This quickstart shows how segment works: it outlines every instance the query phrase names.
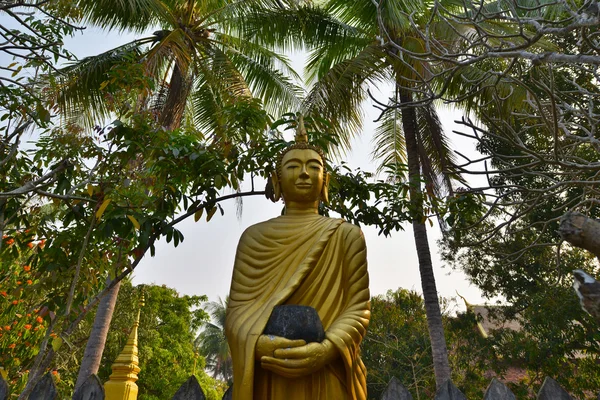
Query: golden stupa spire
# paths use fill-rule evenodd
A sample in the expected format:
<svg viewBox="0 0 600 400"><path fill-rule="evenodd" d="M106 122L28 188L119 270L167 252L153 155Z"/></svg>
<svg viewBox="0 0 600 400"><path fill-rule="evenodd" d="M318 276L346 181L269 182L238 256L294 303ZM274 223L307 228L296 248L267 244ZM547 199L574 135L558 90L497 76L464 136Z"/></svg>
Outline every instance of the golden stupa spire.
<svg viewBox="0 0 600 400"><path fill-rule="evenodd" d="M144 298L142 292L139 304L137 316L123 350L112 365L112 372L108 381L104 384L106 400L133 400L137 399L138 387L136 383L140 371L138 353L138 331L140 320L141 308L144 304Z"/></svg>

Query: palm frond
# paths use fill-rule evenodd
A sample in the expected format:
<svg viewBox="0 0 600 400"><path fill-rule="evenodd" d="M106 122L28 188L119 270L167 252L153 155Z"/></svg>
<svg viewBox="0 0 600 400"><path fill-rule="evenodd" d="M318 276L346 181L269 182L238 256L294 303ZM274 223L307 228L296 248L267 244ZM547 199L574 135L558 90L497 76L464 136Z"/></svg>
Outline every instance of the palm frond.
<svg viewBox="0 0 600 400"><path fill-rule="evenodd" d="M215 378L221 376L225 381L230 381L232 377L233 366L228 343L224 332L224 328L228 298L226 297L224 302L221 298L216 302L211 302L207 304L205 308L211 314L211 321L203 323L202 330L195 340L195 346L206 359L207 367L212 371Z"/></svg>
<svg viewBox="0 0 600 400"><path fill-rule="evenodd" d="M238 37L223 33L214 32L214 42L223 46L226 52L242 53L247 57L254 59L257 62L266 66L271 69L277 69L296 80L302 80L297 72L293 69L289 57L274 51L260 44Z"/></svg>
<svg viewBox="0 0 600 400"><path fill-rule="evenodd" d="M305 5L290 9L275 9L253 8L231 24L235 32L247 39L261 45L272 47L284 52L293 52L305 48L329 47L344 48L358 48L353 42L360 39L371 36L350 25L344 23L331 16L325 9L309 5ZM367 43L361 42L362 47Z"/></svg>
<svg viewBox="0 0 600 400"><path fill-rule="evenodd" d="M374 149L372 152L372 158L378 162L377 173L383 173L385 172L394 174L390 177L394 181L406 181L407 177L405 171L401 166L406 164L407 160L406 155L406 148L402 126L402 117L399 109L391 107L387 109L381 117L381 122L377 125L373 139Z"/></svg>
<svg viewBox="0 0 600 400"><path fill-rule="evenodd" d="M162 110L164 109L167 99L169 88L168 84L165 82L159 82L157 89L154 94L149 100L149 106L152 111L155 115L159 115Z"/></svg>
<svg viewBox="0 0 600 400"><path fill-rule="evenodd" d="M186 39L187 35L184 29L179 28L169 32L154 46L149 50L145 57L151 64L155 58L160 58L165 56L169 56L174 59L181 70L187 74L192 60L192 55Z"/></svg>
<svg viewBox="0 0 600 400"><path fill-rule="evenodd" d="M144 32L151 26L161 23L166 23L176 27L177 22L168 8L169 2L162 0L129 0L125 1L119 0L76 0L76 4L84 16L84 20L89 23L107 30L112 30L114 29L122 31L128 30L140 33Z"/></svg>
<svg viewBox="0 0 600 400"><path fill-rule="evenodd" d="M439 198L453 191L453 181L464 182L453 166L457 164L449 141L444 133L443 128L436 111L432 104L428 104L423 106L416 108L418 129L419 155L421 163L421 172L428 190L432 190L432 194Z"/></svg>
<svg viewBox="0 0 600 400"><path fill-rule="evenodd" d="M364 30L368 30L372 35L377 35L379 32L377 21L378 21L377 9L373 2L369 0L357 0L350 3L344 0L331 0L327 2L327 11L338 18L343 22L351 25L360 27Z"/></svg>
<svg viewBox="0 0 600 400"><path fill-rule="evenodd" d="M296 85L286 76L277 70L261 63L256 60L241 53L230 53L229 56L232 62L245 78L254 96L264 101L265 107L268 112L273 113L281 112L282 110L297 109L300 103L300 99L302 95L302 88Z"/></svg>
<svg viewBox="0 0 600 400"><path fill-rule="evenodd" d="M193 1L188 3L193 4L193 10L192 14L196 16L201 16L199 21L203 22L207 20L213 20L215 15L219 15L228 7L235 7L237 1L227 0L204 0L202 1ZM186 10L185 15L189 15L189 10Z"/></svg>
<svg viewBox="0 0 600 400"><path fill-rule="evenodd" d="M337 42L334 44L324 44L313 49L310 54L305 66L305 72L307 83L313 83L322 77L326 75L329 70L335 65L352 58L358 57L362 51L373 43L373 40L366 38L355 38Z"/></svg>
<svg viewBox="0 0 600 400"><path fill-rule="evenodd" d="M209 134L220 137L224 136L226 131L226 124L224 118L223 110L224 102L221 100L219 92L213 88L206 79L197 79L195 83L195 89L191 97L192 118L196 127L206 136Z"/></svg>
<svg viewBox="0 0 600 400"><path fill-rule="evenodd" d="M313 113L323 118L331 123L333 132L340 140L341 150L349 148L351 138L360 131L362 124L362 118L361 103L366 99L367 93L366 89L368 85L384 81L390 78L389 72L383 62L381 49L376 44L363 49L358 56L337 64L313 86L303 103L302 108L303 113L307 115Z"/></svg>
<svg viewBox="0 0 600 400"><path fill-rule="evenodd" d="M221 98L230 103L239 97L251 97L251 92L248 84L243 74L236 67L230 55L217 46L210 47L210 54L207 59L211 70L210 72L203 69L205 77L213 76L213 80L209 83L215 88L219 89L222 93Z"/></svg>
<svg viewBox="0 0 600 400"><path fill-rule="evenodd" d="M54 78L56 82L56 89L54 93L54 102L60 109L65 118L71 121L79 121L84 127L91 127L109 117L110 112L105 102L106 100L101 86L106 84L109 77L108 73L113 67L136 63L141 59L143 52L143 46L150 41L146 38L123 45L96 56L87 57L60 70L61 74Z"/></svg>

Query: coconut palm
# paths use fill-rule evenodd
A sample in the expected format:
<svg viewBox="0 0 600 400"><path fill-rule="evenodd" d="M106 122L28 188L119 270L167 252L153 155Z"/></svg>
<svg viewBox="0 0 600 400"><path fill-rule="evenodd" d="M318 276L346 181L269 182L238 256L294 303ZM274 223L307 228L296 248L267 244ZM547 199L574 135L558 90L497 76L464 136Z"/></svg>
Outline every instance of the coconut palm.
<svg viewBox="0 0 600 400"><path fill-rule="evenodd" d="M123 2L112 0L86 1L80 0L79 5L88 22L106 29L144 33L152 26L153 33L93 57L88 57L61 70L63 74L55 78L59 88L55 93L54 101L62 112L89 127L112 116L107 95L114 82L117 88L123 84L109 74L116 66L131 65L142 65L144 77L150 81L152 90L134 94L135 109L152 108L160 125L168 129L178 128L186 115L196 128L210 135L227 135L227 121L223 116L227 107L253 97L262 100L268 112L298 105L300 90L293 82L297 77L286 57L235 35L229 22L248 9L269 2L218 0L139 0ZM269 21L254 21L263 24Z"/></svg>
<svg viewBox="0 0 600 400"><path fill-rule="evenodd" d="M211 316L211 321L208 321L203 324L201 333L197 337L195 341L195 346L197 350L206 360L206 365L212 372L214 378L220 378L231 384L233 376L232 361L228 343L225 335L224 328L228 298L227 296L224 301L220 298L215 302L209 302L206 307Z"/></svg>

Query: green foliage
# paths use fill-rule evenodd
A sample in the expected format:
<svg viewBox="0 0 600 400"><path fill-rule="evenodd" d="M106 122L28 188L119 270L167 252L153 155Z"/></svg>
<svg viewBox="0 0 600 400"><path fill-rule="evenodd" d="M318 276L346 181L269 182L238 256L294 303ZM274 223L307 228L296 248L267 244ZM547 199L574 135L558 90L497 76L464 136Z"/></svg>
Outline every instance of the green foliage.
<svg viewBox="0 0 600 400"><path fill-rule="evenodd" d="M0 278L0 339L0 368L6 375L5 377L13 391L23 387L39 345L44 336L46 325L48 321L47 312L38 308L46 294L39 291L39 273L24 262L30 255L45 245L29 241L24 250L20 251L17 259L6 257L0 261L0 270L4 272ZM18 246L14 238L6 237L2 239L5 246L9 247ZM27 240L28 234L15 235L18 241Z"/></svg>
<svg viewBox="0 0 600 400"><path fill-rule="evenodd" d="M140 400L171 398L180 386L194 371L208 399L221 400L224 384L211 378L204 371L204 358L196 354L194 347L195 333L208 316L200 306L206 300L206 296L181 296L173 289L164 286L150 285L142 285L134 287L128 282L122 282L115 310L98 374L102 382L108 381L112 364L123 349L136 317L141 293L144 295L144 305L141 309L138 336L140 371L138 383ZM66 393L71 392L77 375L79 361L83 354L83 349L96 313L90 313L72 338L74 347L58 354L57 365L60 374L62 390Z"/></svg>
<svg viewBox="0 0 600 400"><path fill-rule="evenodd" d="M79 16L78 10L65 0L55 0L43 3L27 2L12 2L0 4L0 11L4 15L3 31L4 39L11 45L1 47L0 53L3 57L2 69L6 71L0 78L0 121L15 120L21 119L26 120L30 118L43 125L49 121L50 114L42 105L42 96L37 89L39 75L53 71L56 62L73 59L73 55L63 47L64 38L73 34L78 28L72 24ZM4 123L0 127L0 132L8 136L8 128L12 125Z"/></svg>
<svg viewBox="0 0 600 400"><path fill-rule="evenodd" d="M396 377L416 397L430 397L435 391L435 382L433 372L433 365L429 339L427 332L426 316L422 298L417 293L401 289L394 292L390 290L385 296L376 296L371 299L371 320L369 326L368 333L361 346L361 356L368 370L367 383L369 398L378 400L391 378Z"/></svg>
<svg viewBox="0 0 600 400"><path fill-rule="evenodd" d="M588 366L598 362L598 328L590 316L582 310L572 289L571 271L579 267L594 275L598 274L598 262L589 254L564 243L558 233L560 217L569 210L580 211L593 218L598 218L596 165L600 159L597 147L592 144L598 123L597 118L599 91L590 71L596 69L591 64L540 62L522 57L481 60L490 73L460 77L473 88L460 87L463 96L471 90L488 91L491 100L472 108L479 121L475 123L465 118L461 123L477 142L478 150L486 160L487 188L461 191L450 204L449 224L454 229L444 238L443 256L449 263L465 272L487 297L501 297L509 304L498 311L498 320L517 320L521 328L517 331L498 331L491 340L501 357L492 369L501 374L510 365L517 365L526 372L526 378L513 387L516 392L527 395L531 388L538 389L544 375L560 377L559 382L576 397L587 398L589 390L597 390L598 376ZM541 2L529 9L530 1L514 1L523 7L513 9L506 14L519 16L509 24L508 30L525 28L526 37L538 37L534 43L525 43L520 35L509 41L534 54L561 56L597 56L597 50L581 43L579 28L575 23L561 35L540 34L548 25L559 31L574 22L567 15L582 17L586 13L585 2L565 3ZM485 19L500 9L507 10L510 2L487 3L482 10L473 9L469 14ZM541 22L522 27L515 23L523 17ZM481 24L482 32L495 30L492 25ZM507 51L506 41L491 45ZM497 71L503 71L499 80Z"/></svg>
<svg viewBox="0 0 600 400"><path fill-rule="evenodd" d="M118 121L103 129L98 127L92 135L85 134L75 125L45 130L29 152L19 151L14 158L10 148L3 148L9 174L3 176L0 209L0 229L5 237L0 244L0 251L3 261L12 262L19 269L25 262L36 271L35 291L21 293L31 307L39 308L46 307L52 317L55 330L65 342L74 329L78 319L94 306L106 275L125 276L149 249L153 252L155 241L162 237L176 246L185 238L174 225L183 219L179 214L183 211L186 217L206 209L208 221L220 207L219 197L225 187L239 189L240 182L247 173L264 174L276 151L265 144L263 136L267 116L260 108L260 103L248 102L251 106L232 110L232 115L250 123L237 126L232 132L245 141L238 143L228 141L221 145L207 141L192 127L171 132L156 127L149 113L135 113L128 109L124 115L130 123L126 125ZM44 243L33 251L26 252L37 243ZM28 361L20 373L30 366ZM21 190L13 195L8 193Z"/></svg>
<svg viewBox="0 0 600 400"><path fill-rule="evenodd" d="M543 246L530 248L528 243L536 233L533 229L521 233L492 238L466 251L460 251L457 260L473 282L479 286L487 296L502 295L510 304L497 312L498 321L517 320L521 327L518 331L497 331L490 340L501 357L490 368L499 374L503 374L508 366L518 366L526 372L526 379L513 385L513 391L526 395L532 385L536 390L541 385L543 376L550 376L558 380L573 395L584 398L587 390L596 390L599 376L591 366L598 362L600 355L598 345L600 338L597 325L593 319L582 310L574 293L569 275L572 269L582 267L594 272L594 263L589 254L577 249L563 249L559 263L552 248ZM472 228L465 239L472 239L472 235L481 237L480 231ZM506 256L528 248L517 260ZM447 247L445 251L454 251Z"/></svg>
<svg viewBox="0 0 600 400"><path fill-rule="evenodd" d="M360 170L352 171L344 164L333 168L330 183L330 202L322 212L327 215L329 210L339 213L341 217L354 224L374 226L379 229L379 235L389 236L391 232L403 229L402 224L410 219L408 211L411 205L406 195L406 191L401 190L408 184L393 184L381 180L373 181L373 174Z"/></svg>
<svg viewBox="0 0 600 400"><path fill-rule="evenodd" d="M371 319L367 335L361 344L361 356L368 370L367 383L369 399L379 399L391 378L395 377L410 391L414 398L433 398L436 388L431 349L423 298L415 292L401 289L371 298ZM452 366L452 380L468 398L481 398L489 382L488 373L498 359L492 342L483 338L477 329L477 320L472 312L452 316L445 312L443 316L450 361ZM443 305L448 306L449 301L442 301Z"/></svg>
<svg viewBox="0 0 600 400"><path fill-rule="evenodd" d="M224 301L220 299L216 302L210 302L205 307L210 314L211 319L202 323L202 329L195 341L195 345L198 351L206 360L206 367L211 370L215 378L219 377L225 381L230 387L233 379L233 366L229 347L224 330L228 297Z"/></svg>
<svg viewBox="0 0 600 400"><path fill-rule="evenodd" d="M508 118L498 118L503 103L495 101L479 112L487 127L478 144L480 151L490 157L491 165L496 171L490 178L490 188L486 194L461 192L460 196L467 196L461 203L455 202L458 219L451 234L444 238L443 257L454 266L463 270L487 297L502 296L509 304L499 312L499 319L519 320L521 330L514 332L505 331L495 334L493 340L502 360L493 367L499 373L509 365L518 365L526 371L528 377L514 388L525 395L530 387L539 388L543 376L561 377L560 383L573 395L585 398L587 391L597 389L598 375L589 367L599 360L597 324L581 308L572 289L571 270L582 267L593 275L598 273L597 261L587 252L562 244L558 232L559 220L563 213L574 207L583 207L590 217L597 217L596 196L592 194L596 177L588 167L598 162L598 153L582 140L587 129L593 129L588 119L567 114L563 123L574 127L572 136L558 136L547 116L548 110L537 108L542 104L554 103L575 111L580 101L569 94L574 90L572 76L579 76L583 85L587 79L568 65L558 70L544 66L530 68L520 77L522 88L535 100ZM547 92L547 83L552 82L552 93Z"/></svg>

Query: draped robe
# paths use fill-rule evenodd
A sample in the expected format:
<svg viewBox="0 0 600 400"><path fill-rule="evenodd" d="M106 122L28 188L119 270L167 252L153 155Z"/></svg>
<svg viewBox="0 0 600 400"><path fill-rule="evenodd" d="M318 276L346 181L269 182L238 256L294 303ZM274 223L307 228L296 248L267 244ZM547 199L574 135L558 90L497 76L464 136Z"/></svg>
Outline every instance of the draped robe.
<svg viewBox="0 0 600 400"><path fill-rule="evenodd" d="M225 330L233 358L233 400L309 400L342 399L361 400L366 399L366 370L359 356L359 346L365 334L370 317L370 309L365 241L359 228L340 219L332 219L315 214L282 216L251 226L243 234L237 248L225 326ZM273 307L282 304L297 304L315 307L320 317L328 338L340 354L334 362L308 376L291 379L261 368L260 361L255 360L255 346L267 323Z"/></svg>

